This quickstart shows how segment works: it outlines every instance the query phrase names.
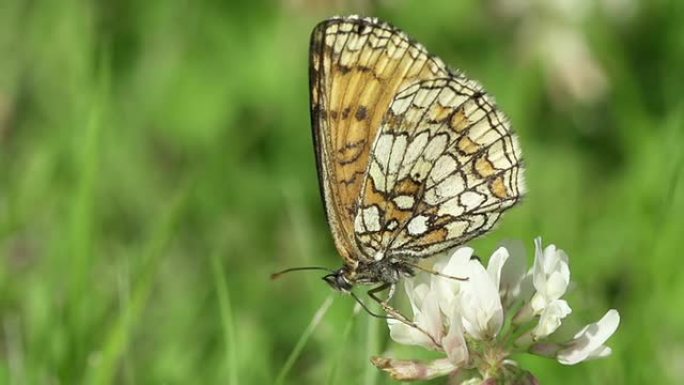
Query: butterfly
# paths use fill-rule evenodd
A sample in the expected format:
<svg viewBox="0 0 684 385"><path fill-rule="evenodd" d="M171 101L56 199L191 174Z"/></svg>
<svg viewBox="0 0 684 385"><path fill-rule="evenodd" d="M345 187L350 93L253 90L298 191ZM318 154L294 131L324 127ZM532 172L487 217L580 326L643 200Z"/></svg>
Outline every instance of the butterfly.
<svg viewBox="0 0 684 385"><path fill-rule="evenodd" d="M325 281L336 290L349 293L356 284L394 286L403 276L412 276L420 260L464 243L491 230L503 213L521 200L525 190L520 146L507 118L479 83L447 67L442 60L429 54L424 47L396 28L375 18L348 16L328 19L318 24L312 32L310 47L310 91L312 127L319 184L335 246L344 261L343 267L325 276Z"/></svg>

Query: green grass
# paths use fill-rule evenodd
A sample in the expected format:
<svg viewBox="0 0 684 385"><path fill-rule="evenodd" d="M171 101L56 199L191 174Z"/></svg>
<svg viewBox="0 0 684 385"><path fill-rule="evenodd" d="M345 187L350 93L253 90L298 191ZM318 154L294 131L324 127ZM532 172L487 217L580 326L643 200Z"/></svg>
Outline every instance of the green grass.
<svg viewBox="0 0 684 385"><path fill-rule="evenodd" d="M238 349L235 342L236 338L235 333L236 333L227 285L221 255L215 252L211 257L215 280L224 337L225 338L226 360L226 368L225 372L227 376L229 385L235 385L239 384L238 377L237 357Z"/></svg>
<svg viewBox="0 0 684 385"><path fill-rule="evenodd" d="M300 337L284 364L278 373L274 383L277 385L282 385L290 372L294 364L301 354L304 347L324 317L330 307L333 303L333 297L331 294L323 303L319 309L314 315L311 321Z"/></svg>
<svg viewBox="0 0 684 385"><path fill-rule="evenodd" d="M340 265L327 228L317 186L308 115L308 34L317 21L333 14L367 12L391 20L451 64L485 83L519 132L526 161L529 196L490 235L471 243L485 257L504 238L522 238L529 247L538 234L569 252L575 287L569 297L578 324L597 320L609 306L619 309L623 322L611 344L615 353L610 359L569 367L531 356L522 362L545 383L584 384L675 384L684 382L679 363L684 352L684 289L679 251L684 220L684 107L681 96L684 91L684 5L675 1L642 2L630 20L617 21L597 4L578 25L609 84L606 96L584 104L559 91L540 60L522 58L518 37L525 20L503 19L494 2L434 0L369 3L358 1L336 9L320 1L182 2L7 1L0 4L0 384L234 384L387 384L393 382L369 364L369 357L387 351L402 357L420 357L427 353L390 342L384 324L362 312L353 317L355 302L349 297L337 297L317 327L306 327L331 292L315 273L295 273L271 282L270 273L289 266ZM542 13L542 21L557 22L550 13Z"/></svg>

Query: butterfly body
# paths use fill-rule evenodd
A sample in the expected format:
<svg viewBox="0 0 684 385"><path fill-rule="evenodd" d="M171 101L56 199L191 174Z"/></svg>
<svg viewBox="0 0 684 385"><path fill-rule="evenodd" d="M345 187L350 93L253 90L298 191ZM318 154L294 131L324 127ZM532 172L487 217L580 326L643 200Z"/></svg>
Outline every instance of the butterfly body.
<svg viewBox="0 0 684 385"><path fill-rule="evenodd" d="M328 220L336 245L345 266L324 278L333 288L348 292L355 284L394 284L405 276L412 276L416 265L422 259L463 243L490 230L504 212L520 200L524 192L520 148L506 118L479 84L452 70L399 30L376 19L351 16L328 19L315 27L311 39L310 73L312 126L320 186Z"/></svg>
<svg viewBox="0 0 684 385"><path fill-rule="evenodd" d="M409 265L405 259L395 259L391 261L377 261L352 265L346 265L339 269L325 276L324 279L330 286L339 291L350 292L354 285L361 284L369 285L380 284L388 284L392 285L396 283L403 277L409 277L415 274L413 268Z"/></svg>

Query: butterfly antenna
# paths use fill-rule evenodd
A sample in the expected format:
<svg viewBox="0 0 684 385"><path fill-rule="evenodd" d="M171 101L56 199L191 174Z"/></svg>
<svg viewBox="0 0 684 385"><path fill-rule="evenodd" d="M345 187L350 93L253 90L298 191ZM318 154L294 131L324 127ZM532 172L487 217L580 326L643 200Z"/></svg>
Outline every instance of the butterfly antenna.
<svg viewBox="0 0 684 385"><path fill-rule="evenodd" d="M320 270L328 272L333 272L331 269L323 267L315 266L309 266L307 267L300 267L290 268L271 274L271 279L273 280L278 278L282 275L291 272L295 271L314 270Z"/></svg>

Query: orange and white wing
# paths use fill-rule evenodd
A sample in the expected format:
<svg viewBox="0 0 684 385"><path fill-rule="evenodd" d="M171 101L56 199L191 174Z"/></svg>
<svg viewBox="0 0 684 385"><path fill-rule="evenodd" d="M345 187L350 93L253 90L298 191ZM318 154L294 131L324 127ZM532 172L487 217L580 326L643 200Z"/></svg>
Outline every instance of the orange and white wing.
<svg viewBox="0 0 684 385"><path fill-rule="evenodd" d="M506 118L479 84L459 74L448 77L422 81L406 88L396 95L382 121L379 134L370 153L368 173L359 200L359 209L355 221L356 241L363 254L379 260L387 256L404 256L425 257L465 242L491 229L504 211L519 201L524 193L523 169L519 144Z"/></svg>
<svg viewBox="0 0 684 385"><path fill-rule="evenodd" d="M443 62L429 55L423 47L412 41L402 32L376 19L352 17L328 19L315 27L311 39L310 68L311 112L319 179L328 219L338 250L348 264L354 264L358 258L362 258L355 240L354 220L358 209L358 199L369 163L371 151L386 112L398 92L410 85L423 80L449 76L449 72Z"/></svg>

